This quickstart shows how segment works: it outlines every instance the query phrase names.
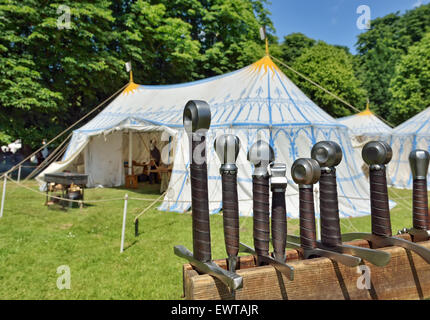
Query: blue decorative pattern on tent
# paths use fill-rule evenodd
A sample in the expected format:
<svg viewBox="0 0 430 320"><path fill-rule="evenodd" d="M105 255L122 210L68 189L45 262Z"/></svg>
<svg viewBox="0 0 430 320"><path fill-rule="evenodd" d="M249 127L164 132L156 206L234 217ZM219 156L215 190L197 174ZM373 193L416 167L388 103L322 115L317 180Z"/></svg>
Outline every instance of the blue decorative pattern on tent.
<svg viewBox="0 0 430 320"><path fill-rule="evenodd" d="M242 146L238 160L239 173L238 186L241 215L247 216L252 215L252 168L245 156L250 146L259 139L267 140L275 149L276 161L285 162L289 168L298 157L310 157L311 148L317 141L332 140L340 144L344 153L344 160L338 168L340 205L341 217L350 217L370 214L368 184L350 142L347 127L339 123L313 102L281 72L268 56L251 65L225 75L185 84L162 86L144 86L134 85L127 93L119 96L92 120L75 132L63 161L71 161L89 141L89 137L127 128L140 128L162 126L176 131L176 149L174 155L174 166L168 191L160 210L183 212L191 207L191 197L189 177L188 138L183 129L183 109L188 100L205 100L211 105L212 120L207 139L210 211L215 214L222 208L221 187L219 172L219 161L213 149L213 141L219 134L234 133L240 138ZM298 189L288 172L289 185L287 191L287 213L289 217L298 217Z"/></svg>
<svg viewBox="0 0 430 320"><path fill-rule="evenodd" d="M411 151L418 149L422 149L430 152L430 107L394 129L390 141L390 143L394 151L393 158L389 166L389 175L392 185L398 188L412 189L412 177L408 158ZM430 188L430 174L428 177L428 184Z"/></svg>

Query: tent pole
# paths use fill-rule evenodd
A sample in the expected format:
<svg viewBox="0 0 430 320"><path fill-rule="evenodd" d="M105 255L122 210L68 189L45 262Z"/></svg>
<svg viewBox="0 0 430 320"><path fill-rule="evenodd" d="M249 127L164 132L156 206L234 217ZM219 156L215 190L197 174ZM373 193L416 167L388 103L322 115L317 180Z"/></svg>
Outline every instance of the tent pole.
<svg viewBox="0 0 430 320"><path fill-rule="evenodd" d="M2 198L0 212L0 218L4 217L3 216L4 206L6 191L7 179L8 175L6 173L4 176L3 190L2 194Z"/></svg>

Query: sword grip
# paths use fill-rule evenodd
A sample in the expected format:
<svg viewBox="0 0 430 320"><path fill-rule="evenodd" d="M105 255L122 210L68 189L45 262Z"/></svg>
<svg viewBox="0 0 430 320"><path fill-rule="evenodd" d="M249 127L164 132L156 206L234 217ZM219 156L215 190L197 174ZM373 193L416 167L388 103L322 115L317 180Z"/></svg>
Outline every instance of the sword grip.
<svg viewBox="0 0 430 320"><path fill-rule="evenodd" d="M283 257L285 254L286 245L287 229L286 209L285 192L273 192L272 195L272 224L271 222L272 240L273 246L276 256Z"/></svg>
<svg viewBox="0 0 430 320"><path fill-rule="evenodd" d="M222 190L223 212L224 235L227 254L230 256L237 256L239 251L239 211L238 204L237 181L237 173L223 173L222 176Z"/></svg>
<svg viewBox="0 0 430 320"><path fill-rule="evenodd" d="M342 244L339 214L338 203L338 198L336 178L336 172L334 168L329 172L325 172L322 170L319 182L320 188L320 203L321 237L321 242L326 246L333 247Z"/></svg>
<svg viewBox="0 0 430 320"><path fill-rule="evenodd" d="M314 207L314 203L313 188L299 188L299 196L300 228L300 234L301 244L302 248L307 249L314 249L317 247L316 238L315 214Z"/></svg>
<svg viewBox="0 0 430 320"><path fill-rule="evenodd" d="M258 256L269 256L270 229L270 222L269 217L270 213L269 192L269 178L266 174L266 176L253 176L253 230L254 242L255 250Z"/></svg>
<svg viewBox="0 0 430 320"><path fill-rule="evenodd" d="M370 169L370 191L371 209L372 231L374 235L392 237L388 192L386 174L386 169L385 165L381 165L379 169Z"/></svg>
<svg viewBox="0 0 430 320"><path fill-rule="evenodd" d="M430 227L428 219L428 202L427 183L427 179L415 179L413 182L413 226L415 229L426 230Z"/></svg>
<svg viewBox="0 0 430 320"><path fill-rule="evenodd" d="M201 155L204 161L200 164L195 160L193 155L190 167L191 177L192 209L193 246L193 254L196 259L202 262L207 262L211 261L211 250L210 227L209 213L208 186L205 137L202 135L200 141L195 141L194 137L191 144L192 156L198 146L201 151Z"/></svg>

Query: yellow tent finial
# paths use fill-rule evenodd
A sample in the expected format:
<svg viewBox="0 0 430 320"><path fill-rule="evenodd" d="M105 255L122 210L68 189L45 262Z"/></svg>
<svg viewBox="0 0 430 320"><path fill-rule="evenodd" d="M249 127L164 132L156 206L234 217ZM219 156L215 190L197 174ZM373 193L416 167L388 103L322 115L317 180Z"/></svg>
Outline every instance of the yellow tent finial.
<svg viewBox="0 0 430 320"><path fill-rule="evenodd" d="M265 41L266 43L266 55L269 56L270 55L269 50L269 44L267 36L266 37Z"/></svg>
<svg viewBox="0 0 430 320"><path fill-rule="evenodd" d="M128 82L133 83L134 83L133 78L133 73L134 72L130 71L130 81Z"/></svg>
<svg viewBox="0 0 430 320"><path fill-rule="evenodd" d="M370 109L370 103L369 99L367 99L367 103L365 111L361 112L361 113L358 114L360 115L371 115L373 114Z"/></svg>

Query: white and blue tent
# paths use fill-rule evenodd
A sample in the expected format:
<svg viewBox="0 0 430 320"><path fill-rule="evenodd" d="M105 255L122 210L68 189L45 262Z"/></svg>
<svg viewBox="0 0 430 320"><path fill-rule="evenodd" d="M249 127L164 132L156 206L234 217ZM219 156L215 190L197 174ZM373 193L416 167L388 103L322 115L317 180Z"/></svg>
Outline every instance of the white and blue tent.
<svg viewBox="0 0 430 320"><path fill-rule="evenodd" d="M368 103L366 110L363 111L357 114L337 119L338 122L348 127L350 131L350 136L354 139L356 143L360 143L364 141L372 140L385 139L383 140L389 139L393 131L393 129L376 116L370 109Z"/></svg>
<svg viewBox="0 0 430 320"><path fill-rule="evenodd" d="M368 103L365 110L357 114L337 119L338 122L348 127L351 143L356 153L357 158L362 158L362 149L367 142L381 140L390 143L391 136L393 129L379 118L371 111ZM365 171L367 167L364 162L365 161L360 160L361 166Z"/></svg>
<svg viewBox="0 0 430 320"><path fill-rule="evenodd" d="M397 188L412 189L412 176L408 158L411 151L418 149L422 149L430 152L430 107L412 118L400 125L394 129L391 137L390 144L393 150L393 158L388 167L388 172L391 185ZM428 177L429 185L430 187L430 174Z"/></svg>
<svg viewBox="0 0 430 320"><path fill-rule="evenodd" d="M348 217L370 214L369 187L349 139L347 127L339 123L315 104L281 72L268 55L252 65L224 75L185 84L156 86L139 85L132 83L120 95L92 120L74 133L67 151L62 161L51 165L37 178L43 182L43 175L48 172L56 172L68 169L87 173L90 177L90 186L102 185L108 187L124 184L124 161L130 158L135 160L147 153L145 149L151 135L158 137L159 148L170 150L162 153L173 159L173 169L168 189L160 210L179 212L187 211L191 206L191 198L188 151L188 139L183 128L183 109L188 100L206 100L211 107L212 117L211 128L207 135L207 142L210 208L212 213L219 212L222 206L221 179L219 173L220 164L213 147L214 139L221 134L230 133L235 134L241 139L241 150L237 163L239 168L238 187L241 215L247 216L252 215L252 168L246 157L250 146L260 138L270 143L275 151L276 161L286 163L289 169L297 158L305 157L309 158L312 146L319 141L326 140L336 141L341 145L344 155L342 163L338 168L338 188L341 217ZM288 172L289 184L286 197L288 217L298 217L298 189Z"/></svg>

